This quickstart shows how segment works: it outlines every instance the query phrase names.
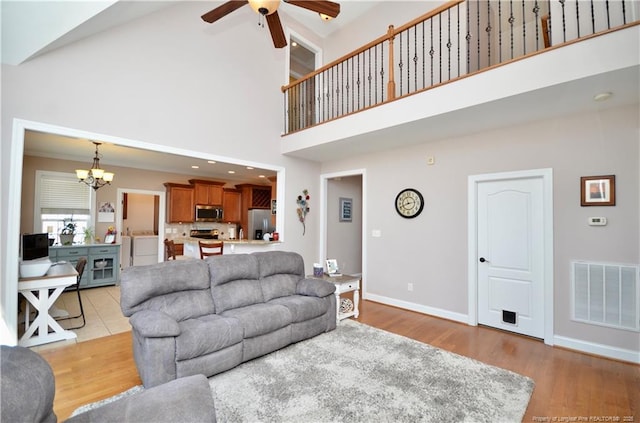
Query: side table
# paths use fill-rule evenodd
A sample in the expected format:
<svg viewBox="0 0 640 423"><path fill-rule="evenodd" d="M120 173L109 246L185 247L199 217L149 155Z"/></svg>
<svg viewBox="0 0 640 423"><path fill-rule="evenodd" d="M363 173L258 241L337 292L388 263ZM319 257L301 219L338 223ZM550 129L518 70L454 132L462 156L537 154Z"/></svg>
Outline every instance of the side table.
<svg viewBox="0 0 640 423"><path fill-rule="evenodd" d="M359 300L360 278L356 276L346 275L331 277L325 274L321 277L310 275L309 278L315 278L324 280L335 284L336 288L335 292L336 300L336 318L337 322L344 319L352 316L358 319L359 313ZM352 311L345 313L340 313L340 295L348 292L353 292L353 299L354 307Z"/></svg>

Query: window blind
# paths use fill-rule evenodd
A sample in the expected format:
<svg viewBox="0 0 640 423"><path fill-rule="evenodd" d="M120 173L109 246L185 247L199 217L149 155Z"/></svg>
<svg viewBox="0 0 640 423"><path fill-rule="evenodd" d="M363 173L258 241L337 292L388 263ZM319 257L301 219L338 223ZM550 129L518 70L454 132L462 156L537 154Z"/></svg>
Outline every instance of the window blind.
<svg viewBox="0 0 640 423"><path fill-rule="evenodd" d="M74 175L64 176L56 176L49 174L42 174L40 181L40 208L42 214L90 214L91 204L91 188L85 184L78 182Z"/></svg>

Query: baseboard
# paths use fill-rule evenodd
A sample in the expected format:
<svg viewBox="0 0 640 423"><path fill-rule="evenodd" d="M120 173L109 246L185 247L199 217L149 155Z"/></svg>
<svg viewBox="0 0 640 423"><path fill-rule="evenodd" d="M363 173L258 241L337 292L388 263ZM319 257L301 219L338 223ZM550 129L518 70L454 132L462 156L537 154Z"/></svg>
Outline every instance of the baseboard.
<svg viewBox="0 0 640 423"><path fill-rule="evenodd" d="M591 342L555 335L554 338L554 345L557 346L585 353L604 357L622 361L630 362L636 364L640 364L640 351L629 350Z"/></svg>
<svg viewBox="0 0 640 423"><path fill-rule="evenodd" d="M373 294L367 294L366 299L376 302L412 311L418 312L445 319L468 324L468 316L465 314L457 313L445 310L413 303Z"/></svg>

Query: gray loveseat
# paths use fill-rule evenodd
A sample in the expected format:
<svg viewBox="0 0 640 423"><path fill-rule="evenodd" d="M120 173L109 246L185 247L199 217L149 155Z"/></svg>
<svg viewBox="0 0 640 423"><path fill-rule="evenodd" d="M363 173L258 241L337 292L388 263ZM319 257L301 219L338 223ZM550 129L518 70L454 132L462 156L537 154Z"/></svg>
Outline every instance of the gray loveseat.
<svg viewBox="0 0 640 423"><path fill-rule="evenodd" d="M66 420L67 423L100 422L150 422L159 423L192 422L196 423L216 422L214 402L207 378L201 375L193 375L127 396L76 415ZM32 423L56 423L58 419L53 408L55 393L55 381L54 374L48 362L38 354L27 348L17 346L13 347L2 345L0 349L1 373L0 384L0 422L5 423L27 422Z"/></svg>
<svg viewBox="0 0 640 423"><path fill-rule="evenodd" d="M208 377L230 369L244 362L297 342L334 329L336 325L336 303L333 284L322 280L305 278L303 259L298 253L273 251L248 254L234 254L208 257L204 260L169 261L153 265L125 268L121 276L121 309L132 325L134 357L139 374L145 387L152 387L174 379L201 373Z"/></svg>

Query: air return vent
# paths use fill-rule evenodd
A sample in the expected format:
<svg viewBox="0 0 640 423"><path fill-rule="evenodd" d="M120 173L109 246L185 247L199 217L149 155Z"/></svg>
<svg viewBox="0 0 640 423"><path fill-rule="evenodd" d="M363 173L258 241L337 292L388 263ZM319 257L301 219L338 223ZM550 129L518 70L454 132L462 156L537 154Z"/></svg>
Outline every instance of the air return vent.
<svg viewBox="0 0 640 423"><path fill-rule="evenodd" d="M640 295L639 270L638 266L576 261L572 263L572 290L573 294L572 309L572 319L577 321L635 331L640 331Z"/></svg>

